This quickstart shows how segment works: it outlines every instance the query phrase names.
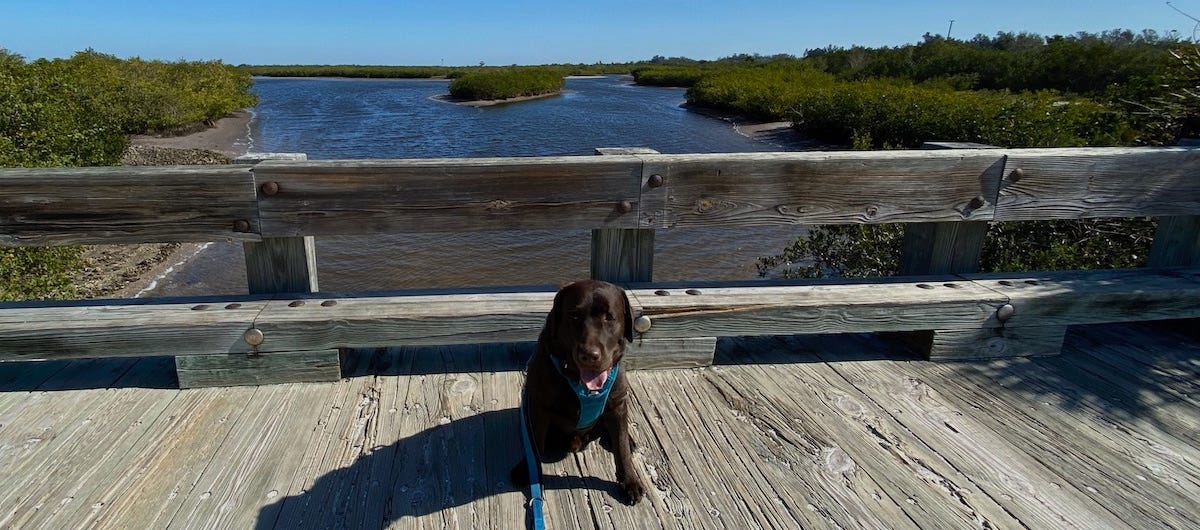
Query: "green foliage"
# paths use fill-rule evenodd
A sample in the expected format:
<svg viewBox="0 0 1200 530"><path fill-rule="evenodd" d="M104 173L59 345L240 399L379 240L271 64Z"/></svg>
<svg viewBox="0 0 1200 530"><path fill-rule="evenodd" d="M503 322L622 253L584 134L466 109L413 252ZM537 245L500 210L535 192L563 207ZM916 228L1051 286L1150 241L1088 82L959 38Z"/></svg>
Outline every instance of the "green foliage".
<svg viewBox="0 0 1200 530"><path fill-rule="evenodd" d="M696 66L648 66L634 69L632 73L636 84L646 86L677 87L691 87L707 74L709 70Z"/></svg>
<svg viewBox="0 0 1200 530"><path fill-rule="evenodd" d="M0 300L60 299L76 297L78 294L72 282L73 275L82 265L82 247L49 247L47 248L0 248Z"/></svg>
<svg viewBox="0 0 1200 530"><path fill-rule="evenodd" d="M556 68L497 68L499 69L476 70L465 73L450 83L449 92L455 98L467 100L496 100L553 93L562 90L564 85L563 72Z"/></svg>
<svg viewBox="0 0 1200 530"><path fill-rule="evenodd" d="M1148 218L1100 219L992 223L985 239L980 261L981 269L986 272L1008 272L1038 270L1078 270L1112 268L1134 268L1144 266L1154 237L1156 222ZM903 236L903 225L832 225L813 228L806 236L797 239L777 255L758 258L756 265L761 276L778 275L788 278L863 277L891 276L897 274Z"/></svg>
<svg viewBox="0 0 1200 530"><path fill-rule="evenodd" d="M256 100L249 92L251 81L249 75L217 62L164 62L135 59L123 60L89 50L64 60L26 62L23 58L0 48L0 167L94 166L116 164L128 145L128 134L161 131L219 118L236 109L254 105ZM12 300L77 297L71 281L81 265L81 247L55 247L51 248L0 248L0 300Z"/></svg>

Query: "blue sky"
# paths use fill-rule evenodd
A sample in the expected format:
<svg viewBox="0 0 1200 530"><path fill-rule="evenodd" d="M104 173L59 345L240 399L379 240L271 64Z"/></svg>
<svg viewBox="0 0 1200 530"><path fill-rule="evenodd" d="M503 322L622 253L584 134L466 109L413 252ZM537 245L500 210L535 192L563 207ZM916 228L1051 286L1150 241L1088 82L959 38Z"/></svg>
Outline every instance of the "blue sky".
<svg viewBox="0 0 1200 530"><path fill-rule="evenodd" d="M66 56L87 47L122 57L138 56L151 59L220 59L233 64L398 64L413 65L518 64L619 62L646 59L658 55L713 59L738 53L802 53L807 49L830 45L896 45L918 41L923 33L946 34L951 19L955 19L951 36L961 38L1004 31L1029 31L1046 35L1123 28L1192 34L1194 23L1160 0L1010 1L929 0L918 2L852 0L814 1L563 1L493 2L478 0L440 1L280 1L202 1L5 0L0 13L0 46L29 59ZM1200 18L1200 0L1175 0L1172 5Z"/></svg>

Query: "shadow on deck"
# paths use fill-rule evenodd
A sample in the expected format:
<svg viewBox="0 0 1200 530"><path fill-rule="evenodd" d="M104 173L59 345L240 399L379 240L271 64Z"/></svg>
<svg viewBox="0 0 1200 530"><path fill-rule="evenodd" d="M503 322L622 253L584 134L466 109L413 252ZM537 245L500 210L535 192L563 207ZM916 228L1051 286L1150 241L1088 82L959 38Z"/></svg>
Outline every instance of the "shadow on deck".
<svg viewBox="0 0 1200 530"><path fill-rule="evenodd" d="M1200 344L1186 322L1074 327L1060 357L954 363L914 361L903 347L872 335L722 338L713 368L632 372L638 465L652 490L643 504L627 508L616 500L611 457L597 447L545 466L548 516L555 527L640 528L815 527L1195 527L1200 524ZM0 364L0 527L362 527L518 526L524 517L524 496L506 477L519 456L516 410L521 366L532 344L367 350L345 356L346 380L337 383L176 390L170 358Z"/></svg>

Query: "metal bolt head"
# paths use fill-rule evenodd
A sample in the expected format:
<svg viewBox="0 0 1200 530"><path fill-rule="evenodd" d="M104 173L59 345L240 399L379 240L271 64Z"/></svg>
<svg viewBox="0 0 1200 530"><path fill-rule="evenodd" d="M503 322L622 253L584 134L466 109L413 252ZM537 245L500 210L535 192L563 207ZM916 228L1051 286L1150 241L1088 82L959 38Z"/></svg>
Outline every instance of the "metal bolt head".
<svg viewBox="0 0 1200 530"><path fill-rule="evenodd" d="M1010 174L1010 181L1016 182L1024 178L1025 176L1024 170L1021 168L1015 168Z"/></svg>
<svg viewBox="0 0 1200 530"><path fill-rule="evenodd" d="M243 337L245 342L251 346L256 347L262 344L265 340L265 336L263 332L257 328L250 328L244 332Z"/></svg>
<svg viewBox="0 0 1200 530"><path fill-rule="evenodd" d="M279 183L274 181L270 181L265 183L261 186L261 191L266 195L271 196L275 195L279 192L280 188Z"/></svg>
<svg viewBox="0 0 1200 530"><path fill-rule="evenodd" d="M649 177L648 181L648 185L652 188L656 188L660 187L664 184L664 180L662 176L658 174L654 174Z"/></svg>
<svg viewBox="0 0 1200 530"><path fill-rule="evenodd" d="M633 206L631 202L626 200L627 201L622 201L618 203L617 208L620 213L628 213L632 210Z"/></svg>
<svg viewBox="0 0 1200 530"><path fill-rule="evenodd" d="M237 232L242 232L242 233L250 231L250 225L249 221L245 220L237 220L234 224L234 231Z"/></svg>
<svg viewBox="0 0 1200 530"><path fill-rule="evenodd" d="M633 324L634 330L640 333L645 333L650 329L652 325L652 321L648 316L644 315L640 315L635 319Z"/></svg>
<svg viewBox="0 0 1200 530"><path fill-rule="evenodd" d="M969 202L968 207L973 210L980 208L985 205L985 199L977 196Z"/></svg>
<svg viewBox="0 0 1200 530"><path fill-rule="evenodd" d="M1015 312L1015 308L1010 304L1006 304L998 308L996 315L999 320L1003 322L1008 320L1014 316Z"/></svg>

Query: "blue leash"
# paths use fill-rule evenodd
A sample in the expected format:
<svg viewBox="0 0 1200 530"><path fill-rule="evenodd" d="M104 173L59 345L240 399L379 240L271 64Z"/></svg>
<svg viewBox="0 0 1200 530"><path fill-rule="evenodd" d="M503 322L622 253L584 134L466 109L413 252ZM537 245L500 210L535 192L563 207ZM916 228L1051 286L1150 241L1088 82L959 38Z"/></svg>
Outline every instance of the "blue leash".
<svg viewBox="0 0 1200 530"><path fill-rule="evenodd" d="M529 432L529 427L525 411L525 401L523 393L520 406L521 430L530 483L530 497L529 508L531 512L533 526L534 530L544 530L545 526L543 510L544 499L540 482L540 462L535 454Z"/></svg>

